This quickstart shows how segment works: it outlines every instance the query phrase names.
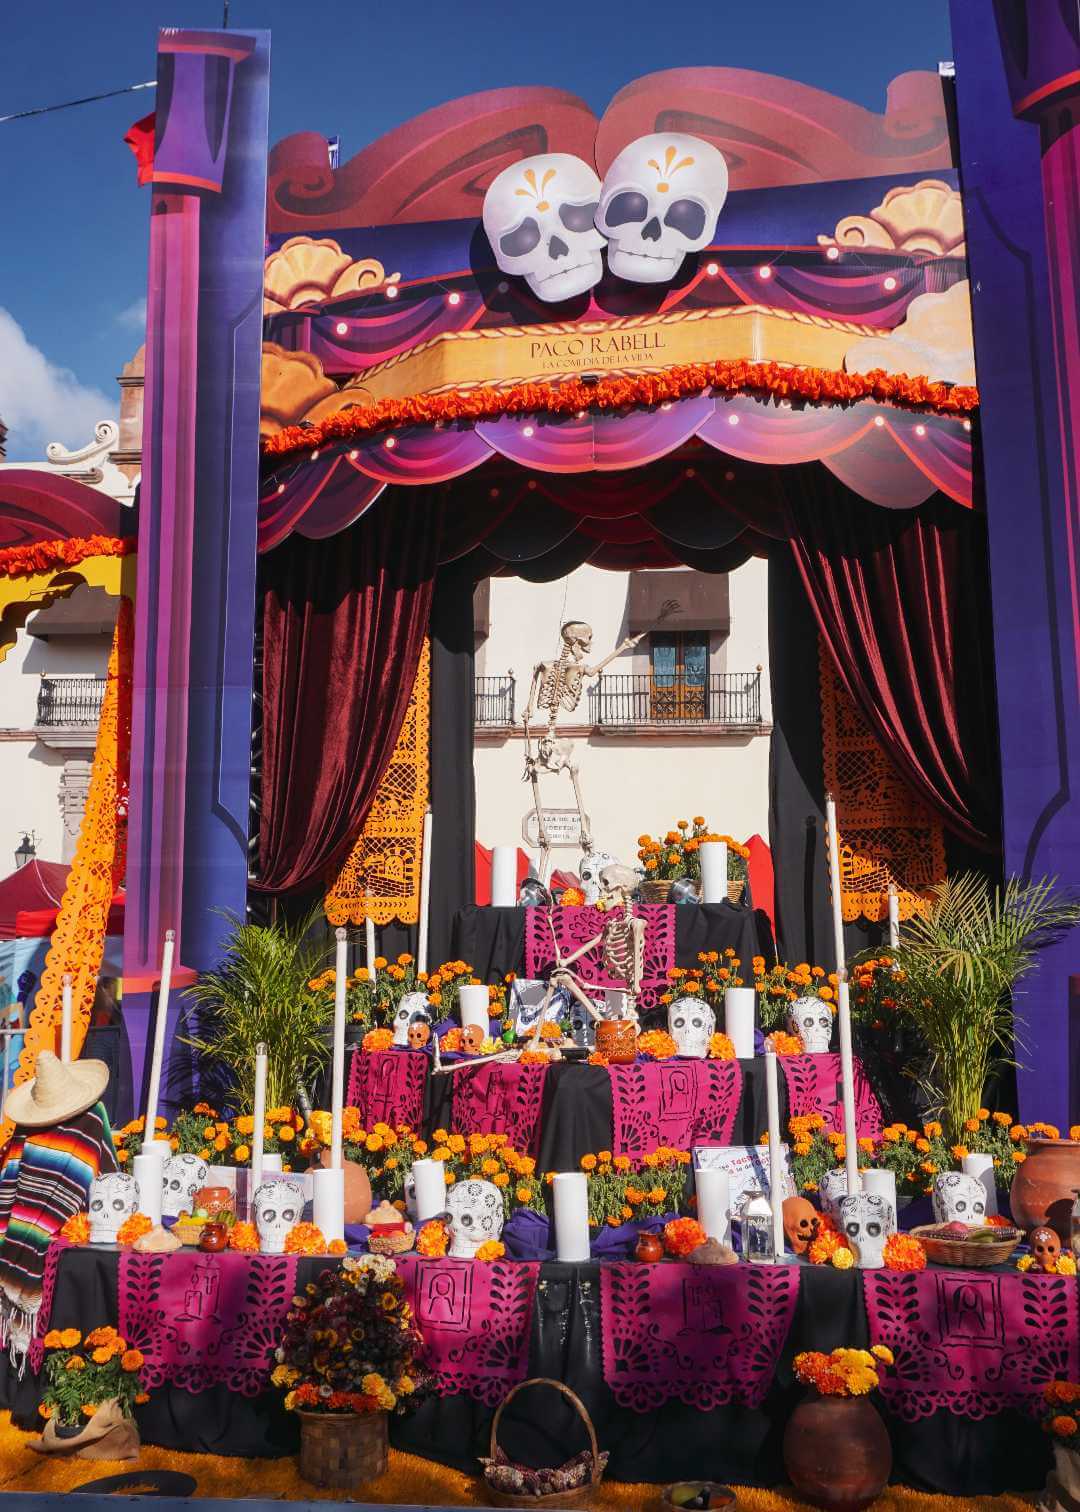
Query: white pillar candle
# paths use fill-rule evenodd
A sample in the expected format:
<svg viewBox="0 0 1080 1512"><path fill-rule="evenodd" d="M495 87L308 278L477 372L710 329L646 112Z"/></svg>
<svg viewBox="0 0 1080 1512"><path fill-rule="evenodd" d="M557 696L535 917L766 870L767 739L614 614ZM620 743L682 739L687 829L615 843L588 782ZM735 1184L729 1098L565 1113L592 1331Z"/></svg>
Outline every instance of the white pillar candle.
<svg viewBox="0 0 1080 1512"><path fill-rule="evenodd" d="M590 1243L588 1219L588 1185L584 1172L555 1173L553 1181L556 1253L558 1261L579 1263L590 1260Z"/></svg>
<svg viewBox="0 0 1080 1512"><path fill-rule="evenodd" d="M432 839L432 812L428 807L423 820L421 860L420 897L418 926L417 971L428 971L428 964L429 911L430 897L430 882Z"/></svg>
<svg viewBox="0 0 1080 1512"><path fill-rule="evenodd" d="M629 993L623 989L613 988L604 988L605 1012L606 1017L615 1020L622 1019L628 1016L629 1010Z"/></svg>
<svg viewBox="0 0 1080 1512"><path fill-rule="evenodd" d="M162 1163L174 1153L169 1139L161 1135L147 1140L144 1130L144 1142L142 1148L142 1153L152 1155Z"/></svg>
<svg viewBox="0 0 1080 1512"><path fill-rule="evenodd" d="M272 1172L283 1172L283 1164L280 1152L263 1152L262 1159L262 1175Z"/></svg>
<svg viewBox="0 0 1080 1512"><path fill-rule="evenodd" d="M414 1162L412 1168L415 1196L415 1217L417 1222L423 1222L441 1215L446 1210L446 1188L444 1162L431 1159L421 1159Z"/></svg>
<svg viewBox="0 0 1080 1512"><path fill-rule="evenodd" d="M517 846L498 845L493 848L491 870L491 904L495 907L511 907L517 904Z"/></svg>
<svg viewBox="0 0 1080 1512"><path fill-rule="evenodd" d="M332 1168L343 1168L343 1127L346 1000L348 970L347 959L347 930L338 927L335 932L335 993L333 1027L331 1096L331 1129L330 1164Z"/></svg>
<svg viewBox="0 0 1080 1512"><path fill-rule="evenodd" d="M861 1190L858 1163L851 1023L848 982L841 979L838 991L839 1002L838 1013L844 1120L845 1162L848 1195L857 1195Z"/></svg>
<svg viewBox="0 0 1080 1512"><path fill-rule="evenodd" d="M313 1210L313 1221L327 1242L344 1239L344 1217L345 1175L343 1167L316 1167L312 1172Z"/></svg>
<svg viewBox="0 0 1080 1512"><path fill-rule="evenodd" d="M894 1230L898 1211L895 1172L885 1169L873 1168L861 1173L862 1189L865 1194L881 1196L890 1204L894 1218Z"/></svg>
<svg viewBox="0 0 1080 1512"><path fill-rule="evenodd" d="M842 903L837 824L835 803L831 794L825 794L825 810L827 833L828 859L834 942L835 966L837 973L843 975L846 965L843 932Z"/></svg>
<svg viewBox="0 0 1080 1512"><path fill-rule="evenodd" d="M973 1153L961 1158L962 1171L980 1181L984 1188L986 1195L985 1215L988 1217L997 1215L998 1211L995 1170L992 1156L984 1153Z"/></svg>
<svg viewBox="0 0 1080 1512"><path fill-rule="evenodd" d="M62 1000L60 1046L60 1061L70 1062L72 1058L72 1032L73 998L72 975L66 972L62 979Z"/></svg>
<svg viewBox="0 0 1080 1512"><path fill-rule="evenodd" d="M175 932L169 929L165 935L155 1020L151 1065L145 1119L145 1132L148 1137L153 1137L158 1109L170 986L175 944Z"/></svg>
<svg viewBox="0 0 1080 1512"><path fill-rule="evenodd" d="M701 873L701 901L706 904L717 904L727 900L728 861L726 841L708 841L701 843L698 849Z"/></svg>
<svg viewBox="0 0 1080 1512"><path fill-rule="evenodd" d="M774 1255L778 1260L784 1253L783 1205L783 1189L782 1185L783 1157L780 1127L777 1055L772 1051L767 1051L765 1055L767 1106L767 1123L769 1139L769 1175Z"/></svg>
<svg viewBox="0 0 1080 1512"><path fill-rule="evenodd" d="M467 1028L474 1025L480 1027L485 1037L489 1035L489 1016L490 998L487 986L466 984L459 987L459 1013L462 1027Z"/></svg>
<svg viewBox="0 0 1080 1512"><path fill-rule="evenodd" d="M709 1238L726 1245L730 1243L730 1177L727 1171L716 1169L698 1169L695 1174L695 1181L697 1200L697 1217Z"/></svg>
<svg viewBox="0 0 1080 1512"><path fill-rule="evenodd" d="M374 921L369 916L365 921L365 944L366 968L373 983L375 976L376 942Z"/></svg>
<svg viewBox="0 0 1080 1512"><path fill-rule="evenodd" d="M737 1058L752 1058L755 1052L754 1023L757 994L753 988L727 988L724 997L724 1015L725 1033L732 1040Z"/></svg>
<svg viewBox="0 0 1080 1512"><path fill-rule="evenodd" d="M266 1087L268 1064L266 1044L260 1041L256 1046L251 1167L251 1191L253 1196L260 1183L264 1166Z"/></svg>
<svg viewBox="0 0 1080 1512"><path fill-rule="evenodd" d="M138 1211L146 1216L155 1225L161 1224L162 1215L162 1187L163 1165L156 1153L139 1153L132 1160L132 1174L138 1184Z"/></svg>
<svg viewBox="0 0 1080 1512"><path fill-rule="evenodd" d="M900 941L899 908L899 901L895 888L890 886L887 899L889 947L894 952L898 949Z"/></svg>

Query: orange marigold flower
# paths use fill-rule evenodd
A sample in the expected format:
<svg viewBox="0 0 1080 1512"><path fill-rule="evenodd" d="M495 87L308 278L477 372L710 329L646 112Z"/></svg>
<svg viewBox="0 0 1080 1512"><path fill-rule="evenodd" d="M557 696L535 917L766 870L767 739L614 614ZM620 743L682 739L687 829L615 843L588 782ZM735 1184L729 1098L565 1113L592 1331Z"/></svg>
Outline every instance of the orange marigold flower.
<svg viewBox="0 0 1080 1512"><path fill-rule="evenodd" d="M697 1220L689 1218L678 1218L668 1222L664 1227L663 1236L665 1247L668 1253L677 1257L684 1257L705 1243L707 1236L703 1227Z"/></svg>

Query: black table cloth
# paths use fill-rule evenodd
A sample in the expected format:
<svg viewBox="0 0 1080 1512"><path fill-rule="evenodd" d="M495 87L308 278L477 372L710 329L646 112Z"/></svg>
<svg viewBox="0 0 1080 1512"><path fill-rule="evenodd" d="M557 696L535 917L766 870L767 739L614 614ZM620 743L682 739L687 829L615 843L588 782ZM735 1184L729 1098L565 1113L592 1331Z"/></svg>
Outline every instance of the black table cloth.
<svg viewBox="0 0 1080 1512"><path fill-rule="evenodd" d="M783 1480L781 1445L784 1428L800 1393L791 1373L793 1356L801 1350L867 1346L869 1339L860 1272L803 1265L798 1305L771 1389L760 1410L731 1405L704 1413L674 1400L645 1415L620 1409L603 1380L599 1264L542 1264L531 1324L528 1374L564 1381L582 1398L594 1420L601 1446L610 1452L608 1475L619 1480L665 1482L691 1475L733 1483L775 1485ZM1040 1487L1051 1459L1048 1441L1035 1421L1013 1410L976 1422L942 1410L913 1424L881 1412L893 1444L895 1481L932 1491L964 1496ZM279 1390L248 1399L222 1387L196 1394L169 1386L155 1389L136 1415L143 1440L166 1448L250 1457L296 1453L299 1424L282 1406ZM410 1418L390 1420L394 1446L475 1473L477 1456L486 1454L493 1410L461 1395L428 1401ZM553 1392L540 1389L520 1393L504 1415L500 1440L511 1456L536 1464L556 1464L584 1445L584 1430L575 1415ZM49 1324L54 1328L117 1325L117 1250L79 1248L64 1253ZM0 1396L21 1428L37 1429L40 1387L29 1366L20 1382L5 1357L0 1368ZM296 1282L299 1288L333 1260L300 1259Z"/></svg>

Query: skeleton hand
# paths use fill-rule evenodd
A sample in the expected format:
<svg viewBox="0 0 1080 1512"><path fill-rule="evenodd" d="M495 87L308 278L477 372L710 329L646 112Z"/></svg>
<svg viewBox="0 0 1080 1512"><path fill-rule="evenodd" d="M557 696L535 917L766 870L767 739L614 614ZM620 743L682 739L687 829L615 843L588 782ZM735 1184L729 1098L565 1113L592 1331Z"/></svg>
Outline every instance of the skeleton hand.
<svg viewBox="0 0 1080 1512"><path fill-rule="evenodd" d="M660 609L657 616L657 623L661 623L675 613L680 611L681 607L681 602L677 599L666 599L661 605Z"/></svg>

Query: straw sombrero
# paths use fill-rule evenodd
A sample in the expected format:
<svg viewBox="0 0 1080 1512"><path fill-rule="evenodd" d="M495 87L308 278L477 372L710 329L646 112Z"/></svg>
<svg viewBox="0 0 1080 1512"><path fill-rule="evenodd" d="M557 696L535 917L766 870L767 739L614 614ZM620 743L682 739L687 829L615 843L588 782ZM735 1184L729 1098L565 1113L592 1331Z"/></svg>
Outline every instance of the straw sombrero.
<svg viewBox="0 0 1080 1512"><path fill-rule="evenodd" d="M5 1100L3 1112L5 1118L26 1128L41 1128L60 1123L86 1111L100 1099L109 1081L109 1069L105 1062L95 1059L62 1062L51 1052L44 1050L37 1056L35 1077L31 1081L14 1087Z"/></svg>

